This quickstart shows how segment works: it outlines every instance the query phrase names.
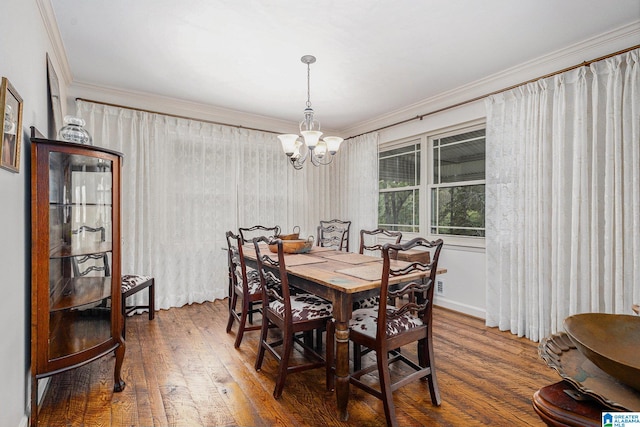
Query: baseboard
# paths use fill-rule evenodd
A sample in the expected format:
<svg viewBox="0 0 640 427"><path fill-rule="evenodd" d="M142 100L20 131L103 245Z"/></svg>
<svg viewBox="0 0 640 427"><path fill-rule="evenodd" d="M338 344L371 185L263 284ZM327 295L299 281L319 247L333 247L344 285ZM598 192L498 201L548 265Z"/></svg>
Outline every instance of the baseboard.
<svg viewBox="0 0 640 427"><path fill-rule="evenodd" d="M476 307L439 297L436 296L434 299L434 305L449 309L450 310L466 314L470 316L476 317L482 319L486 319L486 310L482 308Z"/></svg>
<svg viewBox="0 0 640 427"><path fill-rule="evenodd" d="M37 402L39 408L42 402L50 384L50 376L39 380ZM27 397L26 409L25 414L22 418L19 424L19 427L28 427L30 424L31 406L31 402L30 397ZM31 392L31 381L29 376L29 382L28 380L29 388L27 396L30 396Z"/></svg>

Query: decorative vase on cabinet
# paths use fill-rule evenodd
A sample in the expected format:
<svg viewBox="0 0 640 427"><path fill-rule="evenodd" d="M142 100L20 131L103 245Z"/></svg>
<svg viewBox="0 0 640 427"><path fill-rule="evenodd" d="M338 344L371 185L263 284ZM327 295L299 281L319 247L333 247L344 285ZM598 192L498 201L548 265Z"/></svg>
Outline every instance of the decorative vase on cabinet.
<svg viewBox="0 0 640 427"><path fill-rule="evenodd" d="M120 223L120 173L122 154L98 147L45 139L32 126L31 134L32 245L31 366L32 381L31 398L31 425L37 425L38 380L82 365L110 353L115 352L114 392L122 391L125 386L120 374L126 348L122 336L121 300Z"/></svg>

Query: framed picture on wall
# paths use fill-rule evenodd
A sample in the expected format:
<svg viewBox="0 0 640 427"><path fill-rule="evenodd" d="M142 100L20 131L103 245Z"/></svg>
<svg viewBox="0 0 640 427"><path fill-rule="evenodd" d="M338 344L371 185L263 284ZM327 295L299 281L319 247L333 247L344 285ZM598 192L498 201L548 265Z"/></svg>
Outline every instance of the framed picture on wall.
<svg viewBox="0 0 640 427"><path fill-rule="evenodd" d="M15 172L19 172L22 135L22 120L23 100L5 76L3 77L0 89L0 111L4 112L4 117L0 124L0 134L2 137L2 143L0 146L0 167Z"/></svg>
<svg viewBox="0 0 640 427"><path fill-rule="evenodd" d="M48 53L46 54L47 65L48 86L49 94L49 100L50 104L49 108L48 127L49 139L57 139L58 132L63 125L62 114L60 90L58 78Z"/></svg>

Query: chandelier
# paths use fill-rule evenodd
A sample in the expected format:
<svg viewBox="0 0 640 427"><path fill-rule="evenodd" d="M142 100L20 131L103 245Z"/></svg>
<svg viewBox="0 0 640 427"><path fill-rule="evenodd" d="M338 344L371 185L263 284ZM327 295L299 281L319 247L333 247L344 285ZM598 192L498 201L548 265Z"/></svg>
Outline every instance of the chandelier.
<svg viewBox="0 0 640 427"><path fill-rule="evenodd" d="M306 107L304 111L304 120L300 122L299 127L300 133L302 137L296 134L289 134L277 135L282 145L283 150L288 157L295 170L301 170L307 158L314 166L327 165L331 163L343 140L342 138L334 136L327 136L321 139L320 122L314 118L314 112L311 107L310 94L310 64L315 63L317 59L311 55L305 55L301 58L301 62L307 65L307 98Z"/></svg>

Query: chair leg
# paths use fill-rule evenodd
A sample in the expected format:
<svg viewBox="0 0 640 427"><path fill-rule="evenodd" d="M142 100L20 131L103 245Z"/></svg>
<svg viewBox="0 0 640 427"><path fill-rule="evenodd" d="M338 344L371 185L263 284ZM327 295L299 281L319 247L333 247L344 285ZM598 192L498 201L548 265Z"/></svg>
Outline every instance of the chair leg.
<svg viewBox="0 0 640 427"><path fill-rule="evenodd" d="M354 371L359 371L362 367L362 355L361 346L358 344L354 342L353 345L353 357Z"/></svg>
<svg viewBox="0 0 640 427"><path fill-rule="evenodd" d="M252 324L253 324L253 312L254 302L249 302L247 310L249 311L248 318L249 316L249 323Z"/></svg>
<svg viewBox="0 0 640 427"><path fill-rule="evenodd" d="M387 426L397 427L398 425L395 414L395 406L393 402L393 397L391 387L391 382L388 361L388 351L376 351L381 391Z"/></svg>
<svg viewBox="0 0 640 427"><path fill-rule="evenodd" d="M333 320L328 320L326 328L326 353L325 357L326 363L326 385L327 391L333 391L335 388L335 376L334 372L335 348L335 325Z"/></svg>
<svg viewBox="0 0 640 427"><path fill-rule="evenodd" d="M264 358L267 335L269 327L269 321L265 313L262 319L261 335L260 333L259 346L255 364L255 370L260 371Z"/></svg>
<svg viewBox="0 0 640 427"><path fill-rule="evenodd" d="M430 373L427 377L431 400L434 406L441 406L441 399L435 370L433 349L431 341L432 340L425 339L418 341L418 354L420 367L430 367Z"/></svg>
<svg viewBox="0 0 640 427"><path fill-rule="evenodd" d="M293 346L293 334L288 334L283 337L282 351L280 359L280 364L278 370L278 374L275 387L273 394L274 398L278 400L281 396L285 384L288 371L289 362L290 356L292 352Z"/></svg>
<svg viewBox="0 0 640 427"><path fill-rule="evenodd" d="M122 327L122 338L125 339L126 337L126 316L127 318L126 311L126 299L123 294L122 298L121 305Z"/></svg>
<svg viewBox="0 0 640 427"><path fill-rule="evenodd" d="M247 312L249 311L252 304L243 298L242 305L243 306L241 316L239 321L239 325L237 334L236 339L234 345L235 348L239 348L242 341L245 329L247 318Z"/></svg>
<svg viewBox="0 0 640 427"><path fill-rule="evenodd" d="M229 333L232 327L235 318L234 314L235 308L236 310L237 299L237 295L234 291L233 293L230 297L229 306L229 314L228 321L226 329L226 333Z"/></svg>

